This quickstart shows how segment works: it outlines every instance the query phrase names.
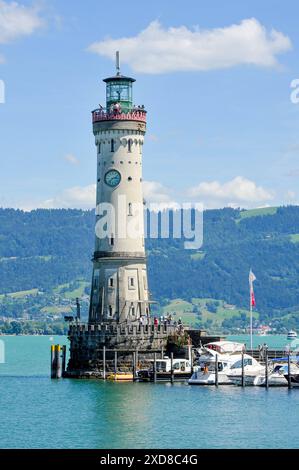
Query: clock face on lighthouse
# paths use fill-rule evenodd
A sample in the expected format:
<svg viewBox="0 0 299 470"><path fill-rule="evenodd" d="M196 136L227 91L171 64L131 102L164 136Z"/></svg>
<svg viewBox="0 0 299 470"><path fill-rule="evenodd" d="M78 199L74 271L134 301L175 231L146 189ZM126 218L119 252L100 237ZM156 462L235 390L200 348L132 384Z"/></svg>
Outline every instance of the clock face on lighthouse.
<svg viewBox="0 0 299 470"><path fill-rule="evenodd" d="M109 186L113 188L117 186L120 182L121 181L121 177L120 173L116 170L109 170L105 175L105 183Z"/></svg>

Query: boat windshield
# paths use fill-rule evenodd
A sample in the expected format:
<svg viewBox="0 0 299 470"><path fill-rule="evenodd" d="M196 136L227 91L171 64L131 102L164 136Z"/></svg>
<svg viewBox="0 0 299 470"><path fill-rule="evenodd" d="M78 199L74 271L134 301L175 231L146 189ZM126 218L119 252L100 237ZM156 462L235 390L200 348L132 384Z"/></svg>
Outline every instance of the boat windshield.
<svg viewBox="0 0 299 470"><path fill-rule="evenodd" d="M237 362L232 365L231 369L235 369L243 367L242 366L242 360L238 360ZM253 363L252 358L245 358L244 361L244 367L250 365L251 367Z"/></svg>

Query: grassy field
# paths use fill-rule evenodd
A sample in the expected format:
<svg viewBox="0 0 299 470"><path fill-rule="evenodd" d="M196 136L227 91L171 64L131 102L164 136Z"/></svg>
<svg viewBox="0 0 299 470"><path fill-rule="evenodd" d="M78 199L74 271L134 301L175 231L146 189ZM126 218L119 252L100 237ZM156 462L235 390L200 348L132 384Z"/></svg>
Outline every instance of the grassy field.
<svg viewBox="0 0 299 470"><path fill-rule="evenodd" d="M28 290L11 293L7 294L7 296L12 298L17 299L23 298L27 296L34 296L38 294L38 289L30 289L32 290ZM4 294L1 294L0 297L0 301L4 298Z"/></svg>
<svg viewBox="0 0 299 470"><path fill-rule="evenodd" d="M201 260L205 257L205 253L203 252L197 252L195 253L190 255L191 259L196 260Z"/></svg>
<svg viewBox="0 0 299 470"><path fill-rule="evenodd" d="M299 234L294 234L290 235L291 242L294 243L299 243Z"/></svg>
<svg viewBox="0 0 299 470"><path fill-rule="evenodd" d="M70 289L70 284L65 284L61 285L54 289L54 293L62 295L64 298L73 300L77 297L81 298L84 293L85 287L89 287L90 283L85 281L79 281L79 287L73 290L67 290L69 289ZM62 292L65 288L66 290L67 291Z"/></svg>
<svg viewBox="0 0 299 470"><path fill-rule="evenodd" d="M176 299L172 301L167 305L163 307L163 315L172 314L174 320L181 318L183 323L187 325L193 326L207 322L209 320L211 323L211 328L216 329L221 327L222 323L225 319L230 319L234 317L240 317L241 314L245 314L248 319L250 314L247 310L236 308L228 308L223 300L193 298L191 303L180 299ZM209 302L218 302L219 304L215 313L209 311ZM196 306L201 313L199 317L198 313L193 311ZM252 317L258 318L258 313L254 312Z"/></svg>
<svg viewBox="0 0 299 470"><path fill-rule="evenodd" d="M278 208L276 207L266 207L264 208L254 209L242 211L240 213L240 219L244 219L246 218L260 216L270 215L274 215L277 211Z"/></svg>
<svg viewBox="0 0 299 470"><path fill-rule="evenodd" d="M59 315L63 313L70 313L73 311L71 307L67 306L63 307L53 306L48 306L50 307L45 307L41 309L41 312L46 314L53 315Z"/></svg>

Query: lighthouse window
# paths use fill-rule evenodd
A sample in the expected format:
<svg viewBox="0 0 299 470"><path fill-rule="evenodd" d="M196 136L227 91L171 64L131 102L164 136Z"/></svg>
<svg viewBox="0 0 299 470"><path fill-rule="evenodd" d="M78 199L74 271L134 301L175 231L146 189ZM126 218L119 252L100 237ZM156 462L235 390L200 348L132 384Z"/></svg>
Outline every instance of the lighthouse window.
<svg viewBox="0 0 299 470"><path fill-rule="evenodd" d="M135 279L134 277L130 277L129 280L129 289L134 289L135 287Z"/></svg>
<svg viewBox="0 0 299 470"><path fill-rule="evenodd" d="M114 146L115 142L114 139L111 139L111 152L114 152L114 150L115 144Z"/></svg>
<svg viewBox="0 0 299 470"><path fill-rule="evenodd" d="M110 317L113 315L113 310L111 305L109 305L108 309L108 313Z"/></svg>
<svg viewBox="0 0 299 470"><path fill-rule="evenodd" d="M115 237L111 236L110 241L110 245L113 246L114 246L114 238Z"/></svg>
<svg viewBox="0 0 299 470"><path fill-rule="evenodd" d="M135 314L135 308L133 305L131 308L131 312L134 317Z"/></svg>
<svg viewBox="0 0 299 470"><path fill-rule="evenodd" d="M132 203L129 203L128 206L128 215L131 216L132 216Z"/></svg>
<svg viewBox="0 0 299 470"><path fill-rule="evenodd" d="M132 177L128 177L128 181L132 181Z"/></svg>
<svg viewBox="0 0 299 470"><path fill-rule="evenodd" d="M128 142L128 152L131 152L132 150L132 142L133 144L132 139L129 139Z"/></svg>
<svg viewBox="0 0 299 470"><path fill-rule="evenodd" d="M101 151L101 143L99 143L98 146L98 152L100 155Z"/></svg>
<svg viewBox="0 0 299 470"><path fill-rule="evenodd" d="M109 280L109 286L112 287L114 286L114 281L113 277L110 277Z"/></svg>

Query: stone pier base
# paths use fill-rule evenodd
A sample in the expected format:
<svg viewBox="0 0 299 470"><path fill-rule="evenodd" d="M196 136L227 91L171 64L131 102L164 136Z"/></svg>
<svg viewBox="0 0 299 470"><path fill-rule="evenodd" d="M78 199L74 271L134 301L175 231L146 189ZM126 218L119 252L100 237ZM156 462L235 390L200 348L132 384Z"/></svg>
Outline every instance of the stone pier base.
<svg viewBox="0 0 299 470"><path fill-rule="evenodd" d="M99 324L72 324L69 329L70 351L70 357L67 369L64 376L73 378L88 377L101 378L103 374L103 351L105 348L106 372L114 371L115 363L115 353L117 353L117 367L119 371L125 371L132 370L133 366L133 353L135 352L137 356L136 361L139 368L145 367L149 367L149 361L154 358L154 353L157 352L157 358L161 358L167 351L168 343L168 339L177 335L177 331L175 327L171 325L160 325L156 327L153 325L145 325Z"/></svg>

